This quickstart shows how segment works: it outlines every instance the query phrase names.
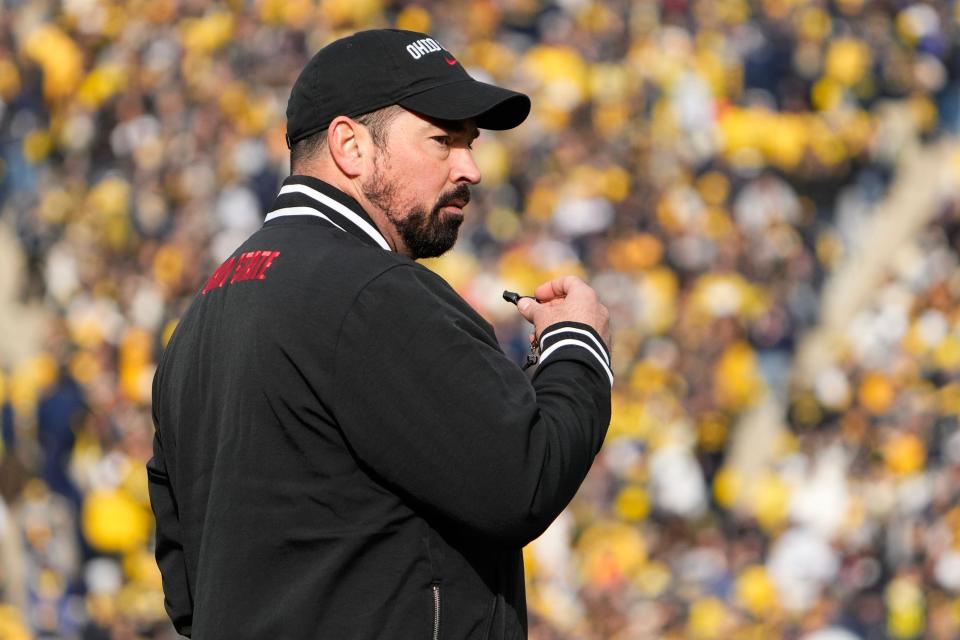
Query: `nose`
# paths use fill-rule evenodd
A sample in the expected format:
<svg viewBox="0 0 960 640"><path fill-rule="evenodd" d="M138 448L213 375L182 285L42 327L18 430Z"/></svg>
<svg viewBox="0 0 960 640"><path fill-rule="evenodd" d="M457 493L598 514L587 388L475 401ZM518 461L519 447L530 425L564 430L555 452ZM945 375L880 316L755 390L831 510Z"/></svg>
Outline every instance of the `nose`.
<svg viewBox="0 0 960 640"><path fill-rule="evenodd" d="M454 161L451 168L451 181L458 184L463 183L472 184L478 184L481 180L481 172L472 155L472 151L468 148L459 148L452 151L455 155Z"/></svg>

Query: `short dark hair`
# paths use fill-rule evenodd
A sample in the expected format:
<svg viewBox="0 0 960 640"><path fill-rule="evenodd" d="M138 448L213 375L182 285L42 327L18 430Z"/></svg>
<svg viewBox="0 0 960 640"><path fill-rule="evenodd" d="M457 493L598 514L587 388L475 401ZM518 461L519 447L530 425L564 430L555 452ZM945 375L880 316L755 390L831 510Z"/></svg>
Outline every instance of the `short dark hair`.
<svg viewBox="0 0 960 640"><path fill-rule="evenodd" d="M354 120L368 129L375 146L379 149L385 148L387 137L387 125L402 111L402 107L392 105L356 117ZM327 131L323 130L298 141L292 147L290 153L291 172L296 173L300 165L312 159L327 145Z"/></svg>

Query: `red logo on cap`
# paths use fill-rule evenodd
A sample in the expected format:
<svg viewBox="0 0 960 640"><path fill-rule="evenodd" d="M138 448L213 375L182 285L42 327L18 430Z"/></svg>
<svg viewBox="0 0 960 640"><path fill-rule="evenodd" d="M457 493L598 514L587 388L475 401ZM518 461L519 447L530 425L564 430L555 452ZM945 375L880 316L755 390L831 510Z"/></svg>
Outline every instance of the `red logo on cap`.
<svg viewBox="0 0 960 640"><path fill-rule="evenodd" d="M453 58L449 56L445 56L444 59L447 64L451 66L455 64L456 64L457 61Z"/></svg>

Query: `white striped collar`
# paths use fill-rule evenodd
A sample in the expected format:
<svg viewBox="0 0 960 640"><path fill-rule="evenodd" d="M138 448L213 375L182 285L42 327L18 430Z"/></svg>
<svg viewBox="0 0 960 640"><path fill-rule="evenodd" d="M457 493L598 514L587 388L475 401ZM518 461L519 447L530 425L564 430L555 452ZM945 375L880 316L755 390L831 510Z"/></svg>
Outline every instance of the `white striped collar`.
<svg viewBox="0 0 960 640"><path fill-rule="evenodd" d="M373 243L386 250L392 250L384 237L356 201L323 181L309 176L289 176L280 190L274 207L265 218L265 223L284 217L306 215L320 218L368 243Z"/></svg>

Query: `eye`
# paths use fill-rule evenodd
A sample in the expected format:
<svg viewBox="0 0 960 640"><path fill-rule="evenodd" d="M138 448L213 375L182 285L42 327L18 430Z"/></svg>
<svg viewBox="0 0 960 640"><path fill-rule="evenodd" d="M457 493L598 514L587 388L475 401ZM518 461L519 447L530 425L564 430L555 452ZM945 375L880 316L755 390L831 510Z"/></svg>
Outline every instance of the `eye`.
<svg viewBox="0 0 960 640"><path fill-rule="evenodd" d="M451 145L452 141L451 137L446 135L438 135L431 138L432 139L442 146L447 147Z"/></svg>

